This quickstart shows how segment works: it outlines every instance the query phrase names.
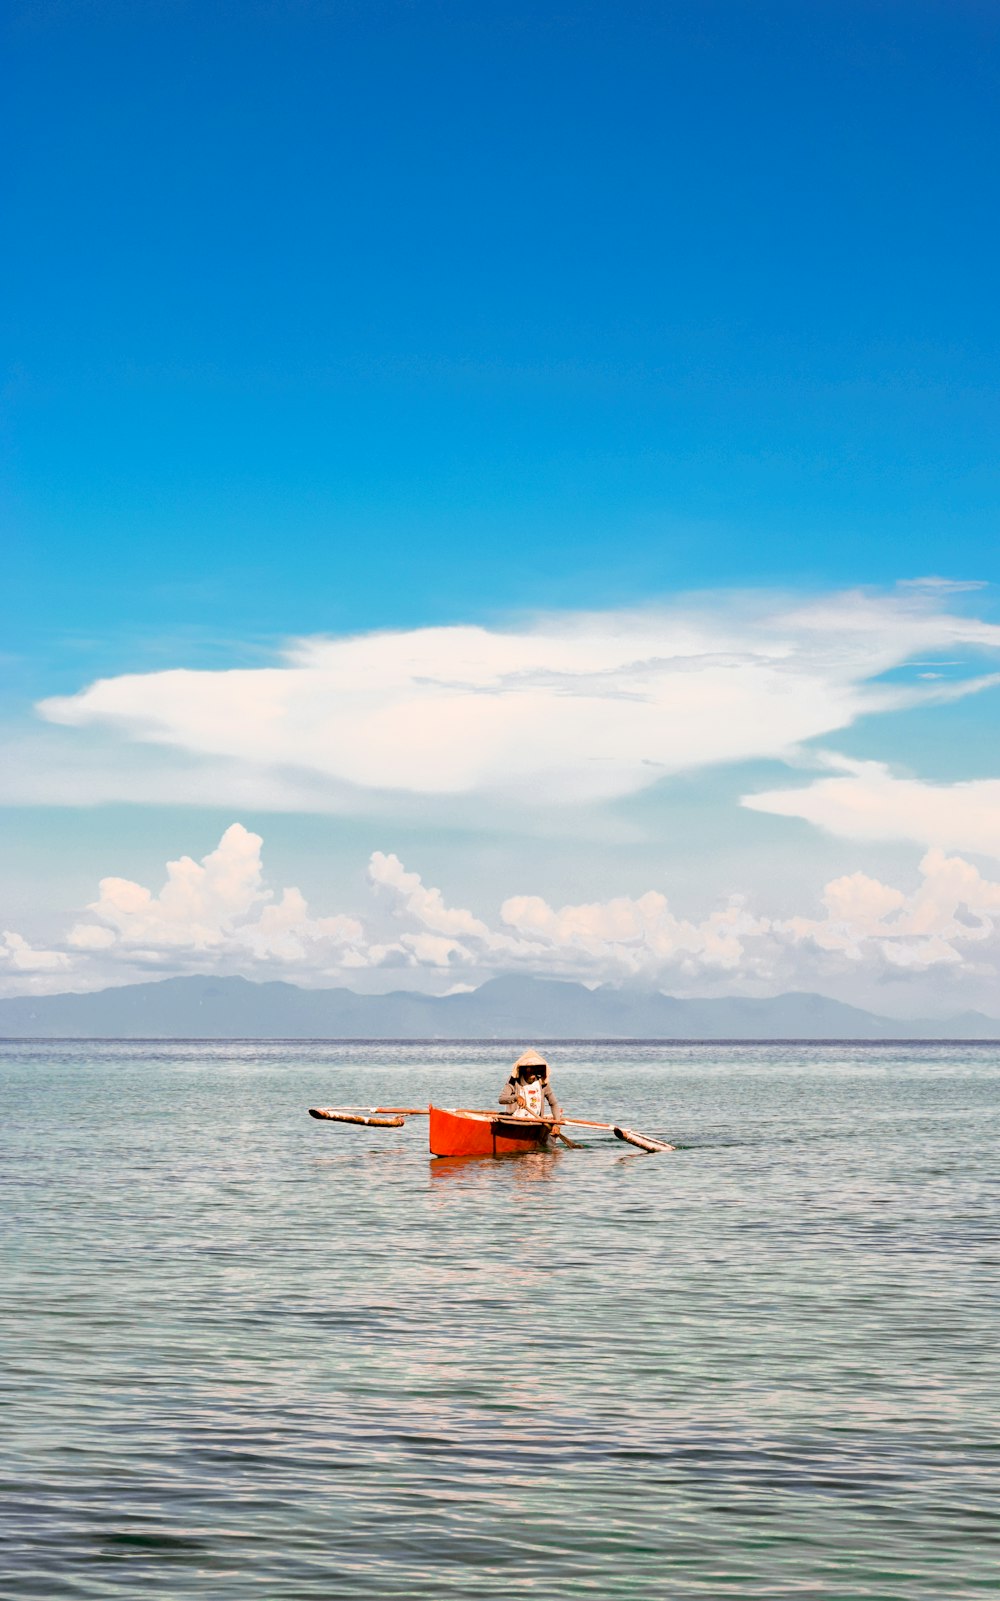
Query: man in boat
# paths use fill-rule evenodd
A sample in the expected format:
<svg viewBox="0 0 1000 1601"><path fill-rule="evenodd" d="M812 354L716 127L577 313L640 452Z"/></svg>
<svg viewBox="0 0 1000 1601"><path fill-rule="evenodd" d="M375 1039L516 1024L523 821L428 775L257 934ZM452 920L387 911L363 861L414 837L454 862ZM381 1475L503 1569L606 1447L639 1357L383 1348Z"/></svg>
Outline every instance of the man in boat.
<svg viewBox="0 0 1000 1601"><path fill-rule="evenodd" d="M499 1096L499 1102L516 1116L539 1117L545 1115L545 1103L549 1107L548 1115L558 1123L564 1115L551 1088L548 1065L543 1057L535 1050L529 1049L517 1061Z"/></svg>

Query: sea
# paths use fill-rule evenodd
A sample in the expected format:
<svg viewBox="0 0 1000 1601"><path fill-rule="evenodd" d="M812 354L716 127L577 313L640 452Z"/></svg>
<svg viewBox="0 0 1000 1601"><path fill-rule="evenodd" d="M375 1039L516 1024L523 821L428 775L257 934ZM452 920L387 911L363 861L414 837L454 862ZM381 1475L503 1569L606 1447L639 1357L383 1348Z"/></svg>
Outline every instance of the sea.
<svg viewBox="0 0 1000 1601"><path fill-rule="evenodd" d="M575 1131L582 1148L506 1159L430 1160L425 1118L378 1130L310 1120L311 1104L493 1105L513 1059L527 1043L6 1042L0 1045L3 1259L0 1274L0 1593L1 1597L326 1601L336 1598L822 1598L826 1601L943 1601L1000 1592L1000 1047L992 1044L562 1043L547 1050L563 1107L674 1141L674 1153L649 1155L600 1131Z"/></svg>

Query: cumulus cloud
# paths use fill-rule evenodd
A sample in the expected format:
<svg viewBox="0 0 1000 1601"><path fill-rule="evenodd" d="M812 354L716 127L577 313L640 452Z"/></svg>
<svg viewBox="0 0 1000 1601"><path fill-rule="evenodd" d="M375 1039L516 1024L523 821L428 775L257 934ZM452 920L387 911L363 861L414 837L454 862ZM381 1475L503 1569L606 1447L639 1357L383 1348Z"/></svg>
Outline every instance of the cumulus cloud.
<svg viewBox="0 0 1000 1601"><path fill-rule="evenodd" d="M786 788L744 796L741 804L749 809L807 821L842 838L864 841L900 840L966 850L1000 858L1000 780L983 780L946 784L931 784L918 779L894 776L886 764L829 756L826 761L837 772L801 788Z"/></svg>
<svg viewBox="0 0 1000 1601"><path fill-rule="evenodd" d="M973 963L983 972L995 972L1000 953L1000 884L985 879L971 863L932 849L921 859L919 886L910 894L859 872L834 879L822 890L822 915L773 918L757 915L737 895L699 921L676 918L665 895L652 890L643 896L553 909L539 897L514 897L500 911L505 924L532 938L535 965L556 968L567 977L588 973L606 980L638 979L682 991L722 983L793 987L862 968L876 978L888 971L915 971Z"/></svg>
<svg viewBox="0 0 1000 1601"><path fill-rule="evenodd" d="M855 964L878 959L896 968L923 971L939 965L951 966L978 959L994 971L999 952L995 935L1000 924L1000 884L983 878L977 868L960 857L950 857L934 848L921 859L919 888L908 895L859 872L832 881L823 892L824 917L812 920L798 917L776 926L797 942L810 942L822 951L840 954ZM993 949L979 953L975 948L989 943Z"/></svg>
<svg viewBox="0 0 1000 1601"><path fill-rule="evenodd" d="M0 938L0 993L34 994L43 993L63 987L73 968L73 961L66 952L33 947L20 933L5 930Z"/></svg>
<svg viewBox="0 0 1000 1601"><path fill-rule="evenodd" d="M751 963L750 941L768 932L769 925L750 914L739 896L698 922L677 918L663 893L652 890L637 898L618 897L605 901L553 908L540 896L512 896L500 907L503 923L532 941L533 951L568 974L659 981L668 978L688 980L707 973L735 975Z"/></svg>
<svg viewBox="0 0 1000 1601"><path fill-rule="evenodd" d="M367 873L378 901L367 921L352 916L312 917L298 889L286 889L277 899L263 886L260 837L235 824L225 832L218 848L197 864L187 857L169 865L166 884L158 896L127 880L104 880L90 920L70 933L71 947L172 961L182 952L189 962L216 965L220 956L243 970L288 966L314 981L343 970L388 966L442 970L468 967L481 977L510 970L597 982L630 980L685 989L716 982L779 984L797 980L810 968L827 973L857 967L920 970L985 958L1000 916L1000 887L962 858L931 849L921 860L919 886L909 893L861 873L847 874L825 885L819 915L777 919L755 913L738 895L694 921L677 915L662 891L554 907L540 896L518 895L505 899L494 922L454 905L391 853L373 852ZM392 927L378 926L377 907L387 908Z"/></svg>
<svg viewBox="0 0 1000 1601"><path fill-rule="evenodd" d="M378 888L388 891L398 911L410 916L425 928L439 935L469 937L488 942L491 936L487 925L467 910L447 907L440 889L425 886L418 874L408 871L396 855L375 851L371 856L368 869L369 881Z"/></svg>
<svg viewBox="0 0 1000 1601"><path fill-rule="evenodd" d="M678 994L769 993L791 988L827 987L840 977L862 974L873 980L959 971L995 982L1000 966L1000 887L964 858L936 848L924 853L916 887L901 888L857 871L829 881L814 908L790 917L773 917L736 895L697 918L679 916L662 890L556 907L533 893L509 896L491 918L456 905L390 853L374 852L369 863L370 902L362 912L315 916L297 887L275 892L264 881L260 837L235 823L200 862L186 856L168 864L164 885L157 893L129 879L105 878L85 917L73 926L60 950L34 950L16 934L7 933L0 949L0 987L13 993L89 987L156 974L206 972L289 978L308 985L354 982L381 969L392 984L450 992L507 972L599 983L636 983Z"/></svg>
<svg viewBox="0 0 1000 1601"><path fill-rule="evenodd" d="M172 753L187 764L185 782L199 798L198 765L211 763L215 800L282 808L340 809L368 793L500 797L506 805L581 804L632 794L673 773L754 758L791 758L802 743L844 728L865 715L975 691L996 680L961 668L949 682L884 677L930 651L959 659L1000 649L1000 627L943 609L948 587L929 581L889 595L841 594L794 606L767 596L712 596L657 609L544 617L522 628L444 627L300 641L275 666L224 671L174 670L101 679L74 695L45 700L38 709L45 720L77 734ZM44 760L18 777L21 799L67 799L66 768L49 784ZM149 799L148 777L121 764L100 764L104 791L115 772L121 798Z"/></svg>
<svg viewBox="0 0 1000 1601"><path fill-rule="evenodd" d="M302 967L321 973L366 962L359 950L365 938L361 923L347 916L313 917L299 889L289 886L277 897L264 885L260 836L235 823L225 831L217 848L197 862L186 856L167 864L167 879L158 894L133 881L112 876L101 880L98 897L88 908L88 916L71 929L67 941L70 952L101 956L131 965L187 970L209 966L214 970L250 970L262 965Z"/></svg>

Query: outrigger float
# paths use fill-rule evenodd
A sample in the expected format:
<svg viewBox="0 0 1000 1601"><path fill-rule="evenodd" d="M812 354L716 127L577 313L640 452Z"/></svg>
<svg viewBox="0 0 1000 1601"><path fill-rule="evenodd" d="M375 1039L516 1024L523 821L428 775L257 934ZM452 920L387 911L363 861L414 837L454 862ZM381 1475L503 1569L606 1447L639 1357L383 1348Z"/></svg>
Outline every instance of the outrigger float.
<svg viewBox="0 0 1000 1601"><path fill-rule="evenodd" d="M429 1146L431 1155L437 1157L476 1156L504 1156L533 1153L551 1148L552 1142L558 1141L572 1148L579 1148L561 1131L566 1127L596 1129L612 1132L616 1138L650 1153L674 1151L673 1145L612 1123L567 1117L558 1120L478 1109L429 1107L348 1107L308 1108L313 1118L378 1128L402 1127L408 1117L427 1117L429 1121Z"/></svg>

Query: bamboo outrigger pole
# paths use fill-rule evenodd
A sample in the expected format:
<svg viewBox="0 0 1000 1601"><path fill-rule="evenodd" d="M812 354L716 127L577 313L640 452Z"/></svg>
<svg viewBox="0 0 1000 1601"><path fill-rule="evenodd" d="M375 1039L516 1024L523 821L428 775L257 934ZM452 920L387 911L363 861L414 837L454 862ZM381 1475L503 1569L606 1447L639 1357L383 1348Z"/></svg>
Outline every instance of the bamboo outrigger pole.
<svg viewBox="0 0 1000 1601"><path fill-rule="evenodd" d="M309 1115L315 1118L359 1125L379 1127L402 1127L405 1123L405 1117L401 1115L370 1115L346 1109L328 1108L309 1108Z"/></svg>

